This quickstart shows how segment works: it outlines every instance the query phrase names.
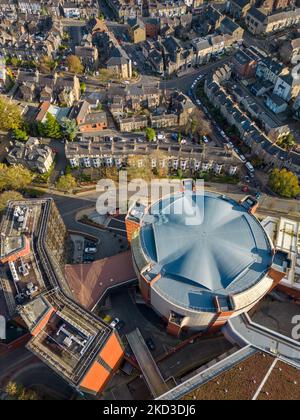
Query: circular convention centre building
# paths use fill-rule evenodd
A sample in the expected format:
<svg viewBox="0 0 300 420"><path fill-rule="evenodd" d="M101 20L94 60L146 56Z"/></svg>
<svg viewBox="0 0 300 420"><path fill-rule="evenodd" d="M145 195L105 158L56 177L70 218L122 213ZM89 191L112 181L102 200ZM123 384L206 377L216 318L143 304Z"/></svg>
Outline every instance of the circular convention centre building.
<svg viewBox="0 0 300 420"><path fill-rule="evenodd" d="M239 203L227 197L209 192L199 194L195 192L187 193L183 191L164 198L149 207L137 203L130 210L126 219L127 236L131 244L133 261L139 282L140 290L145 300L167 323L167 328L170 333L177 335L184 329L200 331L220 328L230 318L248 311L284 277L287 267L287 256L280 253L276 253L272 243L264 229L254 214L258 204L254 198L248 196Z"/></svg>

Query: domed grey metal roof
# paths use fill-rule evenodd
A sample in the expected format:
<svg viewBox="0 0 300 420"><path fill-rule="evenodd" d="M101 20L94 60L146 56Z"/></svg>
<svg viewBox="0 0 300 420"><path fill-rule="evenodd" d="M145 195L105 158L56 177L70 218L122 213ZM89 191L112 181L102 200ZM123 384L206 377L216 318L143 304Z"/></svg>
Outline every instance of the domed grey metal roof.
<svg viewBox="0 0 300 420"><path fill-rule="evenodd" d="M255 217L249 213L245 207L226 197L211 193L188 195L181 193L161 200L151 207L149 212L152 217L146 216L140 232L141 245L144 253L151 264L153 273L161 273L161 279L153 285L163 293L178 303L182 302L186 306L191 306L191 301L197 301L195 294L201 291L206 292L210 295L226 296L247 289L259 281L269 268L272 262L272 246L263 228Z"/></svg>

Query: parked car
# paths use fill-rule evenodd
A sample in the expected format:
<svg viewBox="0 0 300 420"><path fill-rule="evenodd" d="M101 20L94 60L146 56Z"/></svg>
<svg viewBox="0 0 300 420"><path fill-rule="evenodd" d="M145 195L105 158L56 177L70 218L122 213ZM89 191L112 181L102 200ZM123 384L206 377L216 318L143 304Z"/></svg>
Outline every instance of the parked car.
<svg viewBox="0 0 300 420"><path fill-rule="evenodd" d="M245 193L249 192L249 187L247 186L243 186L242 191Z"/></svg>
<svg viewBox="0 0 300 420"><path fill-rule="evenodd" d="M117 330L120 331L124 328L126 324L125 323L125 322L121 320L121 322L120 320L116 327Z"/></svg>
<svg viewBox="0 0 300 420"><path fill-rule="evenodd" d="M85 254L84 256L83 254L83 259L87 261L93 261L95 260L95 256L90 254Z"/></svg>
<svg viewBox="0 0 300 420"><path fill-rule="evenodd" d="M156 348L155 344L151 337L150 337L146 339L145 342L147 346L150 349L148 350L154 351Z"/></svg>
<svg viewBox="0 0 300 420"><path fill-rule="evenodd" d="M204 143L207 143L205 144L209 143L209 141L208 137L204 135L203 138Z"/></svg>
<svg viewBox="0 0 300 420"><path fill-rule="evenodd" d="M120 321L119 318L114 318L112 322L110 323L110 327L112 328L116 328Z"/></svg>
<svg viewBox="0 0 300 420"><path fill-rule="evenodd" d="M89 247L85 248L85 253L88 254L93 254L97 253L97 248L95 247Z"/></svg>

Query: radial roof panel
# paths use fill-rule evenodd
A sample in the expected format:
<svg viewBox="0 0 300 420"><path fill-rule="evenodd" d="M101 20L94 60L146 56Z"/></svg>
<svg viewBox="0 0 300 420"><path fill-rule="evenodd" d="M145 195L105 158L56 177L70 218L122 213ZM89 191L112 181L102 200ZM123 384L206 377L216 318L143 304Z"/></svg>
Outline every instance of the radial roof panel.
<svg viewBox="0 0 300 420"><path fill-rule="evenodd" d="M211 193L206 193L202 196L194 194L187 197L183 192L175 195L171 201L168 197L150 208L150 213L154 215L153 224L144 223L141 229L141 243L145 254L151 263L158 268L162 276L155 286L176 300L187 302L189 293L194 292L205 291L225 296L235 292L246 290L258 282L268 270L272 262L272 246L263 228L255 217L247 212L245 208L234 201L222 196ZM182 204L182 211L177 211ZM191 208L195 211L192 216ZM151 236L148 230L152 230Z"/></svg>

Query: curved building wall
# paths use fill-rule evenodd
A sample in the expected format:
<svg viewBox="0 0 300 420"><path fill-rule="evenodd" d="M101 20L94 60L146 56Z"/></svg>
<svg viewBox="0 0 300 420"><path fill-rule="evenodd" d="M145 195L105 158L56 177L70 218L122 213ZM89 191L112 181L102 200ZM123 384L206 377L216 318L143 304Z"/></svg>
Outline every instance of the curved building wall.
<svg viewBox="0 0 300 420"><path fill-rule="evenodd" d="M166 319L168 320L171 312L172 311L182 316L187 317L183 322L183 326L193 329L202 330L207 328L213 321L217 313L207 312L195 311L175 305L175 304L169 301L164 297L159 294L155 289L151 288L150 292L151 298L151 304L154 310Z"/></svg>
<svg viewBox="0 0 300 420"><path fill-rule="evenodd" d="M184 308L169 301L166 297L161 295L156 289L150 287L150 301L151 305L155 311L167 320L169 319L171 311L172 311L184 317L181 327L200 331L206 329L216 321L217 316L217 312L212 312L196 311L186 308ZM232 301L236 306L234 313L225 313L217 322L221 324L231 317L239 316L241 314L247 312L255 306L261 298L265 296L272 287L273 283L272 279L266 276L257 285L238 295L232 297ZM143 280L139 283L142 284Z"/></svg>

